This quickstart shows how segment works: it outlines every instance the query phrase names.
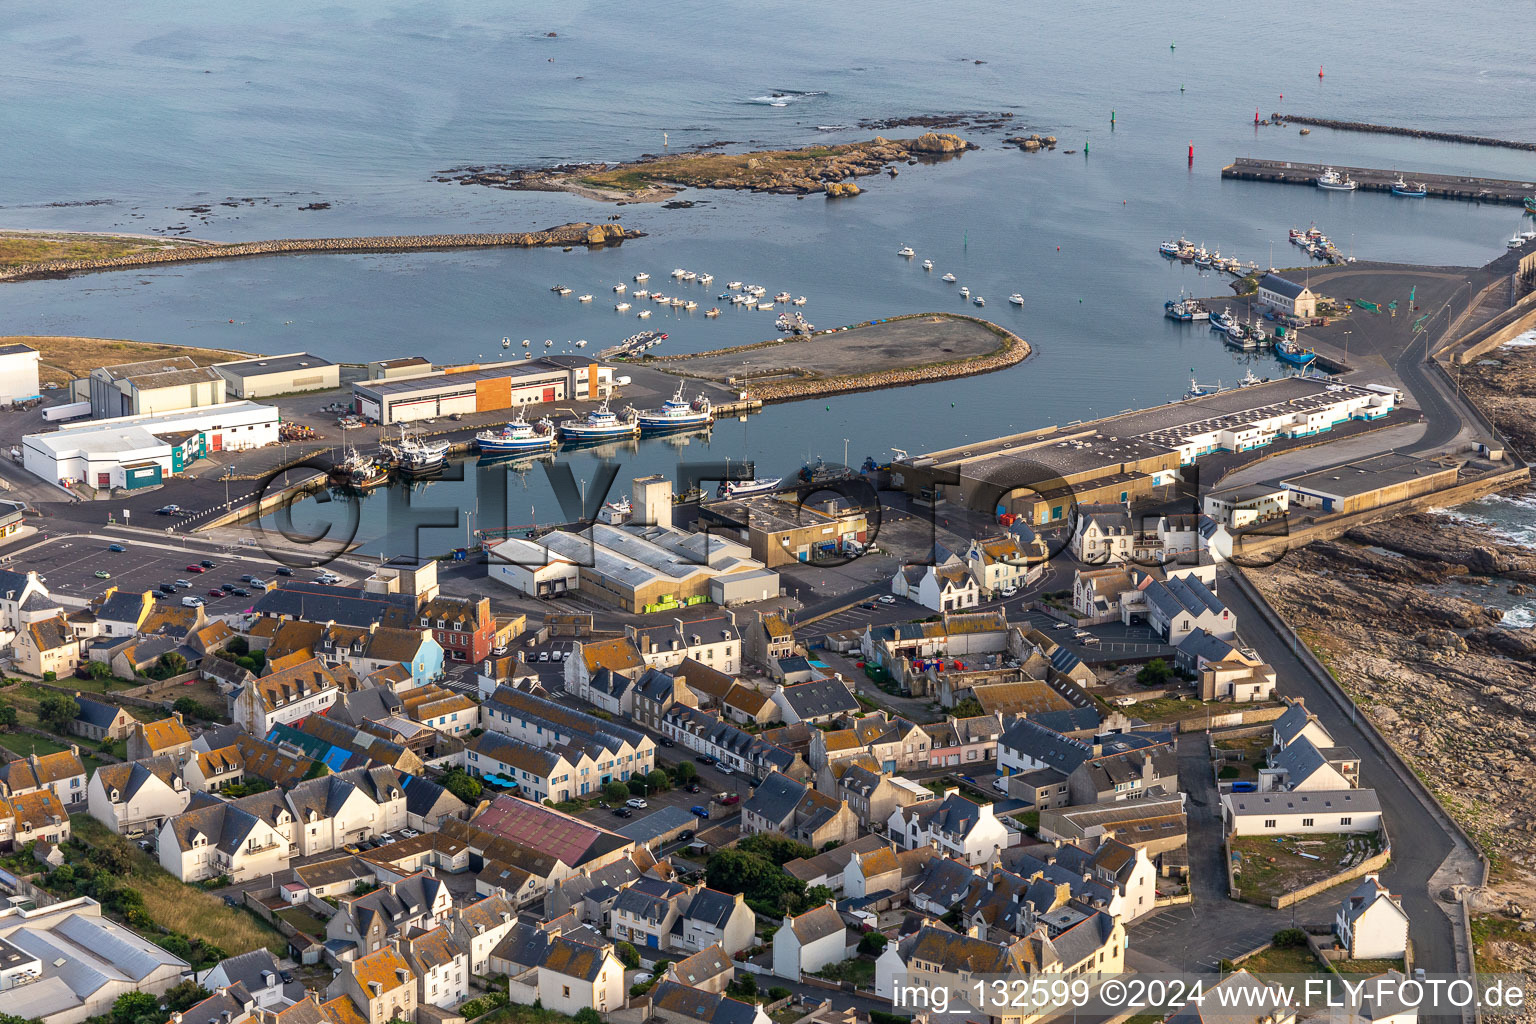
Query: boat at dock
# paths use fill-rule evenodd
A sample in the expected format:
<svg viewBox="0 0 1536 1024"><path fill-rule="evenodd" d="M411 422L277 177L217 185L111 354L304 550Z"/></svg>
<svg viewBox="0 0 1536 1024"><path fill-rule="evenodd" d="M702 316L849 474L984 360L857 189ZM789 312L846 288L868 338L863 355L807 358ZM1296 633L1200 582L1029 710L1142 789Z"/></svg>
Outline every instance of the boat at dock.
<svg viewBox="0 0 1536 1024"><path fill-rule="evenodd" d="M769 493L779 488L782 483L782 478L776 477L759 480L722 481L717 488L716 497L720 499L742 498Z"/></svg>
<svg viewBox="0 0 1536 1024"><path fill-rule="evenodd" d="M423 440L411 434L405 424L401 424L401 433L398 439L382 443L381 448L396 469L409 473L426 472L440 468L444 463L451 446L448 440Z"/></svg>
<svg viewBox="0 0 1536 1024"><path fill-rule="evenodd" d="M787 303L791 301L792 297L790 293L786 291L775 294L773 298L774 302L779 303Z"/></svg>
<svg viewBox="0 0 1536 1024"><path fill-rule="evenodd" d="M1170 258L1177 258L1180 251L1178 244L1173 241L1165 241L1159 245L1159 251L1161 255Z"/></svg>
<svg viewBox="0 0 1536 1024"><path fill-rule="evenodd" d="M1165 301L1165 316L1180 322L1207 321L1211 318L1210 312L1198 299L1191 299L1171 300Z"/></svg>
<svg viewBox="0 0 1536 1024"><path fill-rule="evenodd" d="M521 410L517 418L499 429L493 428L478 432L474 437L480 452L489 454L528 453L554 450L559 442L552 423L547 417L533 424L527 422Z"/></svg>
<svg viewBox="0 0 1536 1024"><path fill-rule="evenodd" d="M1345 174L1338 171L1331 167L1325 167L1316 180L1317 187L1324 190L1341 191L1355 191L1359 184Z"/></svg>
<svg viewBox="0 0 1536 1024"><path fill-rule="evenodd" d="M627 408L626 413L634 412L642 433L651 434L706 426L714 422L711 404L707 397L700 395L691 402L684 397L686 382L680 382L674 396L657 409L635 411Z"/></svg>
<svg viewBox="0 0 1536 1024"><path fill-rule="evenodd" d="M1397 179L1392 183L1391 190L1392 194L1402 197L1419 198L1427 197L1427 187L1421 182L1408 183L1403 176L1399 175Z"/></svg>
<svg viewBox="0 0 1536 1024"><path fill-rule="evenodd" d="M1304 350L1296 342L1288 340L1277 342L1274 349L1275 355L1283 361L1298 366L1306 366L1316 359L1316 352L1309 350Z"/></svg>
<svg viewBox="0 0 1536 1024"><path fill-rule="evenodd" d="M611 411L606 398L597 408L589 412L585 419L562 422L558 428L560 439L578 442L593 442L635 437L640 431L637 414L630 408L621 416Z"/></svg>
<svg viewBox="0 0 1536 1024"><path fill-rule="evenodd" d="M374 456L361 454L355 447L348 446L345 456L333 465L329 474L333 481L358 486L364 485L372 482L382 475L383 471Z"/></svg>

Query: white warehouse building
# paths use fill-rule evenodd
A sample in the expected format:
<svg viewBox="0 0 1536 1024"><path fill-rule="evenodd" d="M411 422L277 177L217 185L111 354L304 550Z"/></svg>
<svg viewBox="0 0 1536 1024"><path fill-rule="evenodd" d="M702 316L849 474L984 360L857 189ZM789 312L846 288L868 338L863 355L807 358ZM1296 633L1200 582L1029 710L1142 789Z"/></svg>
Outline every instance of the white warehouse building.
<svg viewBox="0 0 1536 1024"><path fill-rule="evenodd" d="M28 345L18 343L0 346L0 402L5 404L34 397L40 393L39 370L39 353Z"/></svg>
<svg viewBox="0 0 1536 1024"><path fill-rule="evenodd" d="M303 351L281 355L265 356L216 364L212 367L226 382L227 393L233 398L254 399L299 392L340 388L340 365L334 362Z"/></svg>
<svg viewBox="0 0 1536 1024"><path fill-rule="evenodd" d="M155 485L182 472L187 465L211 452L245 450L264 446L278 441L279 414L277 408L242 401L168 413L117 417L62 427L56 431L27 435L23 440L23 466L38 477L55 483L83 482L93 487L131 490Z"/></svg>

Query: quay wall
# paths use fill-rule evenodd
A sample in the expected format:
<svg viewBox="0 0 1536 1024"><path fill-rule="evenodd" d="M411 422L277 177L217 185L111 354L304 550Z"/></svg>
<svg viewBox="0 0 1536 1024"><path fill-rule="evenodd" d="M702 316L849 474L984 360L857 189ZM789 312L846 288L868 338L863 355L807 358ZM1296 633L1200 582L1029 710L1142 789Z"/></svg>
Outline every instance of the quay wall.
<svg viewBox="0 0 1536 1024"><path fill-rule="evenodd" d="M1410 181L1422 181L1429 197L1518 205L1536 189L1536 182L1428 173L1405 172L1404 177ZM1221 176L1228 179L1294 184L1315 187L1316 180L1324 169L1324 165L1240 157L1222 169ZM1354 179L1361 191L1389 192L1399 172L1390 170L1332 165L1338 171Z"/></svg>
<svg viewBox="0 0 1536 1024"><path fill-rule="evenodd" d="M1324 118L1274 113L1270 120L1339 130L1368 133L1397 135L1429 140L1505 148L1536 152L1536 143L1508 140L1456 133L1338 120Z"/></svg>
<svg viewBox="0 0 1536 1024"><path fill-rule="evenodd" d="M107 270L146 265L295 253L357 253L486 247L586 246L597 247L620 243L627 238L644 237L640 232L628 232L618 223L596 224L579 222L533 232L295 239L281 239L228 244L191 245L104 259L54 260L23 264L0 272L0 282L64 276L80 271Z"/></svg>

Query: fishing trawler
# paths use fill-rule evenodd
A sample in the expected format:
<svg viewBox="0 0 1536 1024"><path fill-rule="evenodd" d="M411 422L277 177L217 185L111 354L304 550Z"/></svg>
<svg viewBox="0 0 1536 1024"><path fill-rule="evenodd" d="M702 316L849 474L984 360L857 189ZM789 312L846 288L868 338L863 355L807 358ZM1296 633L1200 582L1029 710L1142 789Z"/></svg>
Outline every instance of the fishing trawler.
<svg viewBox="0 0 1536 1024"><path fill-rule="evenodd" d="M631 408L621 416L610 411L606 398L597 408L589 412L584 420L566 421L558 426L559 435L563 440L580 442L587 441L603 441L637 436L640 431L637 415Z"/></svg>
<svg viewBox="0 0 1536 1024"><path fill-rule="evenodd" d="M674 396L657 409L635 411L635 416L642 432L648 434L706 426L713 422L712 404L702 394L690 403L684 396L686 382L680 382ZM626 408L626 413L633 411Z"/></svg>
<svg viewBox="0 0 1536 1024"><path fill-rule="evenodd" d="M441 467L444 463L451 446L448 440L423 440L410 434L406 425L402 424L400 436L397 440L381 443L381 449L390 460L396 469L410 473L431 471Z"/></svg>
<svg viewBox="0 0 1536 1024"><path fill-rule="evenodd" d="M476 444L482 453L495 454L549 451L557 447L559 442L552 423L547 417L533 424L527 422L521 410L518 417L500 429L488 429L475 434Z"/></svg>
<svg viewBox="0 0 1536 1024"><path fill-rule="evenodd" d="M334 463L329 474L334 482L360 486L371 482L379 477L383 471L373 456L366 456L350 445L346 450L346 455L338 462Z"/></svg>

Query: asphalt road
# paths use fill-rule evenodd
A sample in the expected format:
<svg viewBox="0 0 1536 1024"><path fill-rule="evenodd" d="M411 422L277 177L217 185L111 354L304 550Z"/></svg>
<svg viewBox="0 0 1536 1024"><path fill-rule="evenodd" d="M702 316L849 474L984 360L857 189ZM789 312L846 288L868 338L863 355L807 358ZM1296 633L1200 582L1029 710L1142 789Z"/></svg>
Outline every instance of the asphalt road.
<svg viewBox="0 0 1536 1024"><path fill-rule="evenodd" d="M1222 599L1237 616L1245 639L1278 674L1280 695L1303 698L1339 745L1351 747L1360 758L1362 786L1375 788L1392 841L1392 860L1382 874L1384 884L1401 896L1410 920L1410 934L1416 950L1415 965L1433 972L1455 972L1456 961L1450 920L1429 894L1429 881L1455 846L1439 822L1395 769L1376 752L1352 714L1341 709L1292 651L1286 639L1276 633L1236 585L1228 581L1220 588Z"/></svg>

